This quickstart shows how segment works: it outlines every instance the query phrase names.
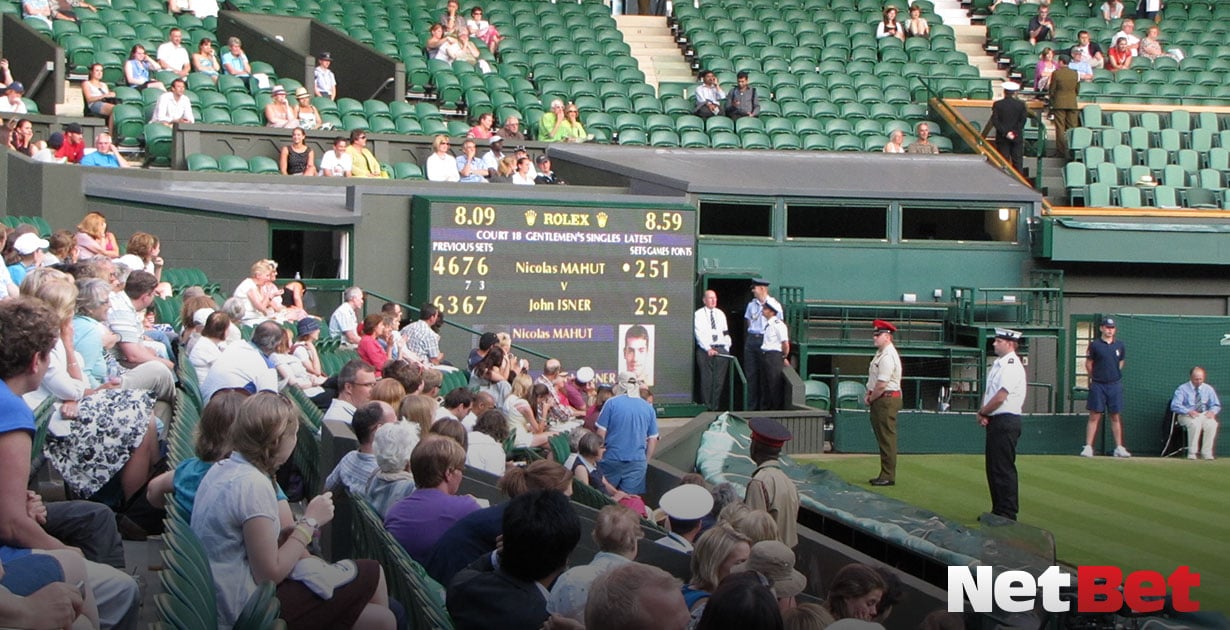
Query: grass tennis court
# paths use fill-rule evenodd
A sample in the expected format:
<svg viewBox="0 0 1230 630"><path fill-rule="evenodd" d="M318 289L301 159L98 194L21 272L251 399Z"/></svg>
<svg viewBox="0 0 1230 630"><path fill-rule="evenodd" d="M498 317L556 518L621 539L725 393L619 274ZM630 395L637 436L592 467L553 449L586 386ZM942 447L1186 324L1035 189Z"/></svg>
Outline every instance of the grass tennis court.
<svg viewBox="0 0 1230 630"><path fill-rule="evenodd" d="M1193 595L1203 610L1230 612L1230 460L1194 461L1183 459L1135 458L1123 461L1105 457L1087 459L1074 456L1023 456L1018 458L1021 495L1020 521L1049 530L1054 534L1059 560L1072 565L1116 565L1127 571L1149 569L1168 575L1176 566L1187 565L1202 578ZM866 482L878 473L878 455L842 456L799 458L835 472L850 483L923 507L961 523L977 528L977 517L990 509L982 455L919 455L899 457L896 487L873 488Z"/></svg>

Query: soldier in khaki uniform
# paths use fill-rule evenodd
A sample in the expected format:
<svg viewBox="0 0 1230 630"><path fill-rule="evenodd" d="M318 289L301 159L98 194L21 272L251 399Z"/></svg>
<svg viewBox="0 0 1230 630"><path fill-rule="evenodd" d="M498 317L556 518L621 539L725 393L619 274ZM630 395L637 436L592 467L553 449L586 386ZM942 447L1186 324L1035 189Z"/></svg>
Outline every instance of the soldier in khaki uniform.
<svg viewBox="0 0 1230 630"><path fill-rule="evenodd" d="M793 437L789 430L777 421L767 418L753 418L749 423L752 433L750 457L758 466L747 486L745 501L752 508L765 510L773 516L777 523L778 540L792 548L798 545L797 518L800 502L796 485L781 469L779 458L782 446Z"/></svg>
<svg viewBox="0 0 1230 630"><path fill-rule="evenodd" d="M881 467L879 475L868 482L874 486L894 486L897 455L897 416L902 407L901 388L902 371L900 358L893 344L893 335L897 328L889 322L877 319L873 323L874 330L873 338L877 351L870 364L865 400L870 409L870 421L876 436L880 453Z"/></svg>

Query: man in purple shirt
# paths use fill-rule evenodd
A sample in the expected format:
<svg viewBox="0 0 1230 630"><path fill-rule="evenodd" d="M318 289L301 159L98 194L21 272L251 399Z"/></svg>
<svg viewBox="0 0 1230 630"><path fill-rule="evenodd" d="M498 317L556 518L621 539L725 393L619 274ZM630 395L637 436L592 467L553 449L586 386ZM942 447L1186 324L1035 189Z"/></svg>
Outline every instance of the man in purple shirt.
<svg viewBox="0 0 1230 630"><path fill-rule="evenodd" d="M415 491L389 508L384 521L386 529L398 540L412 558L421 563L426 562L439 538L457 521L481 507L472 496L455 496L462 481L466 455L465 450L452 439L429 434L416 446L411 455L411 470L416 486Z"/></svg>

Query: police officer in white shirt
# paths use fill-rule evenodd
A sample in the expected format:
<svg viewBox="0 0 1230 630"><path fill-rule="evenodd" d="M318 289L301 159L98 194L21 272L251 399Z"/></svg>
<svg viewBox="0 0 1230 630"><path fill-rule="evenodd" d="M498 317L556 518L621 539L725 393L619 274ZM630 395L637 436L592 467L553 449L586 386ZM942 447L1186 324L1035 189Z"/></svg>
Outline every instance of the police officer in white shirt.
<svg viewBox="0 0 1230 630"><path fill-rule="evenodd" d="M777 410L785 408L783 397L783 371L788 362L790 344L788 330L781 318L783 306L775 299L768 296L763 307L764 327L763 340L761 348L763 359L762 365L764 389L759 409L766 410Z"/></svg>
<svg viewBox="0 0 1230 630"><path fill-rule="evenodd" d="M977 413L978 423L986 429L985 456L985 468L992 501L992 514L1016 521L1019 506L1018 493L1018 477L1015 465L1016 445L1021 433L1021 414L1026 395L1027 382L1024 368L1016 351L1022 335L1019 331L997 328L993 346L997 356L988 373L982 404Z"/></svg>
<svg viewBox="0 0 1230 630"><path fill-rule="evenodd" d="M697 346L696 353L696 361L699 374L701 400L708 410L721 410L731 356L730 352L732 343L728 328L726 313L717 308L717 294L712 290L706 290L703 297L703 306L694 313L694 336Z"/></svg>
<svg viewBox="0 0 1230 630"><path fill-rule="evenodd" d="M703 487L692 484L683 484L672 489L663 494L659 502L661 510L668 516L669 534L654 543L688 554L692 553L694 543L701 533L701 520L712 511L714 503L711 493Z"/></svg>

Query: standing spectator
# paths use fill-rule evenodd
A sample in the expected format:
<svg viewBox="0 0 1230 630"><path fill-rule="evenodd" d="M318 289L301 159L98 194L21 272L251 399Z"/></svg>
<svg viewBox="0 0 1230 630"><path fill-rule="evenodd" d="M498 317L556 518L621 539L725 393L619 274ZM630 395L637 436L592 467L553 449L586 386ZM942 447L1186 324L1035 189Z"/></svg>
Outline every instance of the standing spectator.
<svg viewBox="0 0 1230 630"><path fill-rule="evenodd" d="M322 158L319 172L321 176L342 177L350 177L352 173L352 158L347 149L349 140L343 136L338 136L333 143L333 150L326 152Z"/></svg>
<svg viewBox="0 0 1230 630"><path fill-rule="evenodd" d="M866 387L865 403L870 407L870 421L878 443L881 467L879 475L868 482L875 486L894 486L897 455L897 415L902 407L901 391L902 373L901 361L893 343L893 336L897 329L892 323L878 319L873 322L873 341L877 351L869 365L869 375Z"/></svg>
<svg viewBox="0 0 1230 630"><path fill-rule="evenodd" d="M169 91L160 95L155 106L151 122L159 123L169 126L179 123L191 124L195 122L194 115L190 101L185 94L186 90L186 83L181 77L173 80Z"/></svg>
<svg viewBox="0 0 1230 630"><path fill-rule="evenodd" d="M1127 39L1127 48L1130 49L1132 57L1139 55L1139 46L1140 38L1134 34L1134 21L1130 19L1124 19L1121 25L1121 29L1112 36L1112 41L1117 43L1120 38Z"/></svg>
<svg viewBox="0 0 1230 630"><path fill-rule="evenodd" d="M475 123L467 133L467 137L478 139L489 139L493 137L494 133L493 127L494 123L494 114L491 112L484 112L478 116L478 118Z"/></svg>
<svg viewBox="0 0 1230 630"><path fill-rule="evenodd" d="M633 372L625 371L618 374L616 387L622 389L622 393L606 402L597 420L597 432L605 441L607 452L600 465L603 475L617 489L632 494L642 494L646 491L645 477L648 460L653 457L659 438L656 413L654 407L640 397L640 382Z"/></svg>
<svg viewBox="0 0 1230 630"><path fill-rule="evenodd" d="M124 72L127 85L135 89L152 88L165 91L165 86L160 82L151 78L151 73L157 72L160 68L159 64L155 61L150 59L144 46L137 44L131 48L129 59L124 63Z"/></svg>
<svg viewBox="0 0 1230 630"><path fill-rule="evenodd" d="M1205 382L1206 374L1204 369L1198 366L1191 369L1188 381L1179 386L1172 397L1170 408L1177 415L1179 423L1186 427L1188 438L1188 459L1193 460L1197 459L1198 453L1206 460L1213 460L1215 441L1219 426L1217 418L1221 409L1220 401L1214 389Z"/></svg>
<svg viewBox="0 0 1230 630"><path fill-rule="evenodd" d="M194 71L208 75L216 82L222 68L221 64L213 47L213 41L209 38L202 38L198 45L198 51L191 56Z"/></svg>
<svg viewBox="0 0 1230 630"><path fill-rule="evenodd" d="M882 19L879 23L878 21L875 35L877 39L888 37L894 37L903 41L905 40L905 30L903 26L897 19L898 11L896 7L890 6L883 10Z"/></svg>
<svg viewBox="0 0 1230 630"><path fill-rule="evenodd" d="M722 408L732 345L725 312L717 308L717 293L712 290L706 290L703 296L703 306L694 313L693 324L694 339L697 345L695 353L701 393L700 399L708 409L714 410Z"/></svg>
<svg viewBox="0 0 1230 630"><path fill-rule="evenodd" d="M504 120L504 124L499 130L499 135L506 140L513 140L524 141L528 139L525 134L520 128L520 119L516 116L509 116Z"/></svg>
<svg viewBox="0 0 1230 630"><path fill-rule="evenodd" d="M471 495L457 495L463 476L466 455L464 448L454 440L442 436L424 435L412 453L410 463L416 489L412 494L390 507L385 517L385 527L416 561L423 563L427 561L438 539L457 521L481 507Z"/></svg>
<svg viewBox="0 0 1230 630"><path fill-rule="evenodd" d="M919 4L914 4L909 7L909 17L904 26L904 31L908 37L919 37L928 38L930 34L930 30L929 25L926 19L922 17L922 8Z"/></svg>
<svg viewBox="0 0 1230 630"><path fill-rule="evenodd" d="M282 174L289 175L315 176L316 174L314 150L306 144L306 133L302 128L295 126L291 132L291 143L282 147L280 151L280 159L279 164Z"/></svg>
<svg viewBox="0 0 1230 630"><path fill-rule="evenodd" d="M1028 38L1031 45L1035 45L1039 41L1048 41L1054 39L1057 31L1055 24L1049 15L1049 6L1044 4L1039 7L1038 12L1031 20L1027 28Z"/></svg>
<svg viewBox="0 0 1230 630"><path fill-rule="evenodd" d="M929 125L926 121L918 123L916 130L917 134L917 139L906 148L906 153L915 154L940 154L939 146L929 142L930 130Z"/></svg>
<svg viewBox="0 0 1230 630"><path fill-rule="evenodd" d="M701 84L695 88L693 96L696 104L693 113L698 116L705 118L723 114L723 102L726 98L726 93L721 89L716 76L711 70L702 70L700 74Z"/></svg>
<svg viewBox="0 0 1230 630"><path fill-rule="evenodd" d="M1092 444L1104 413L1109 413L1112 432L1116 445L1113 456L1124 458L1132 456L1124 447L1123 430L1120 411L1123 405L1122 371L1126 357L1126 349L1123 342L1115 338L1117 330L1115 319L1107 317L1103 319L1099 328L1101 335L1089 343L1085 364L1085 370L1090 379L1087 407L1089 414L1085 444L1080 455L1086 457L1094 457Z"/></svg>
<svg viewBox="0 0 1230 630"><path fill-rule="evenodd" d="M116 100L116 95L102 79L103 73L103 64L94 63L89 68L89 78L81 83L82 96L88 111L92 114L106 119L109 129L112 125L111 113L114 108Z"/></svg>
<svg viewBox="0 0 1230 630"><path fill-rule="evenodd" d="M353 129L350 135L350 145L347 150L351 158L351 177L388 178L388 174L383 169L380 163L367 146L367 130Z"/></svg>
<svg viewBox="0 0 1230 630"><path fill-rule="evenodd" d="M476 6L471 9L470 17L466 22L466 26L472 35L484 43L493 54L498 52L499 45L503 38L496 27L483 18L483 11L482 7Z"/></svg>
<svg viewBox="0 0 1230 630"><path fill-rule="evenodd" d="M759 409L764 398L763 376L761 371L765 321L763 313L765 304L769 298L768 291L770 282L757 278L752 280L752 298L745 308L744 317L746 327L745 344L743 354L743 367L746 373L747 387L747 409L752 410Z"/></svg>
<svg viewBox="0 0 1230 630"><path fill-rule="evenodd" d="M1108 53L1106 63L1106 68L1113 72L1129 68L1133 56L1133 52L1126 37L1120 37L1116 39L1114 44Z"/></svg>
<svg viewBox="0 0 1230 630"><path fill-rule="evenodd" d="M986 429L985 450L985 469L992 502L992 514L1015 521L1019 510L1017 470L1015 464L1016 446L1021 434L1021 416L1027 388L1025 369L1016 351L1022 335L1019 331L997 328L993 348L997 356L989 371L981 405L977 413L977 422Z"/></svg>
<svg viewBox="0 0 1230 630"><path fill-rule="evenodd" d="M1076 71L1070 68L1068 55L1060 54L1059 59L1059 67L1052 75L1048 90L1051 110L1054 118L1057 151L1062 158L1068 157L1067 130L1080 126L1078 97L1080 86L1080 78Z"/></svg>
<svg viewBox="0 0 1230 630"><path fill-rule="evenodd" d="M448 137L444 135L437 135L433 140L433 153L427 158L425 166L426 176L429 181L444 182L456 182L460 181L461 176L457 168L457 159L449 153L450 142Z"/></svg>
<svg viewBox="0 0 1230 630"><path fill-rule="evenodd" d="M294 105L289 102L285 87L281 85L274 85L271 91L271 101L265 106L264 113L267 127L284 128L298 126L298 117Z"/></svg>
<svg viewBox="0 0 1230 630"><path fill-rule="evenodd" d="M314 90L315 96L322 97L327 97L333 100L337 100L337 84L335 75L331 69L332 57L330 52L326 51L316 56L317 64L314 70Z"/></svg>
<svg viewBox="0 0 1230 630"><path fill-rule="evenodd" d="M1163 4L1162 0L1138 0L1136 18L1139 19L1148 19L1159 23L1161 19L1161 11Z"/></svg>
<svg viewBox="0 0 1230 630"><path fill-rule="evenodd" d="M237 37L230 37L228 40L228 50L224 52L221 57L221 62L226 73L241 78L249 78L252 74L251 66L245 52L243 51L241 40Z"/></svg>
<svg viewBox="0 0 1230 630"><path fill-rule="evenodd" d="M55 157L65 159L70 163L74 163L79 164L85 155L85 145L81 126L77 123L68 123L63 126L63 143L60 148L56 151Z"/></svg>
<svg viewBox="0 0 1230 630"><path fill-rule="evenodd" d="M798 544L797 527L797 516L800 504L798 492L793 481L782 471L779 459L781 451L787 441L793 439L791 432L779 422L770 418L754 418L749 422L751 437L750 457L757 466L747 486L745 501L749 507L770 513L777 525L777 538L792 549Z"/></svg>
<svg viewBox="0 0 1230 630"><path fill-rule="evenodd" d="M346 289L343 294L343 303L337 307L331 315L329 322L330 337L340 337L346 343L357 345L360 340L358 329L358 315L361 311L364 301L364 294L361 288L357 286L353 286Z"/></svg>
<svg viewBox="0 0 1230 630"><path fill-rule="evenodd" d="M747 71L741 71L736 74L737 85L727 94L726 115L733 119L758 116L761 111L756 88L749 85L749 75Z"/></svg>
<svg viewBox="0 0 1230 630"><path fill-rule="evenodd" d="M167 41L160 45L157 51L157 61L162 69L171 71L182 77L186 77L191 70L189 53L182 43L182 31L178 28L172 28L169 32Z"/></svg>
<svg viewBox="0 0 1230 630"><path fill-rule="evenodd" d="M1004 96L993 104L991 116L983 130L984 139L993 129L996 134L995 142L996 150L1009 161L1017 172L1023 175L1024 130L1027 117L1027 106L1014 96L1020 87L1018 83L1007 81L1002 84Z"/></svg>
<svg viewBox="0 0 1230 630"><path fill-rule="evenodd" d="M323 119L318 109L314 107L311 100L311 96L307 90L301 86L295 89L296 110L297 116L298 126L305 130L311 130L323 127Z"/></svg>
<svg viewBox="0 0 1230 630"><path fill-rule="evenodd" d="M477 157L477 149L475 141L468 137L463 143L462 155L456 158L456 167L462 183L487 183L487 176L489 171L482 159Z"/></svg>
<svg viewBox="0 0 1230 630"><path fill-rule="evenodd" d="M22 98L24 94L24 85L20 82L15 81L10 83L5 87L4 92L5 98L0 99L0 113L19 114L23 115L28 114L28 110Z"/></svg>
<svg viewBox="0 0 1230 630"><path fill-rule="evenodd" d="M108 168L128 168L129 164L120 154L118 148L113 144L111 134L101 131L95 137L95 151L82 159L80 165Z"/></svg>
<svg viewBox="0 0 1230 630"><path fill-rule="evenodd" d="M1058 66L1054 59L1054 50L1048 46L1041 52L1039 60L1035 66L1034 91L1045 91L1049 85L1050 78L1054 71Z"/></svg>

